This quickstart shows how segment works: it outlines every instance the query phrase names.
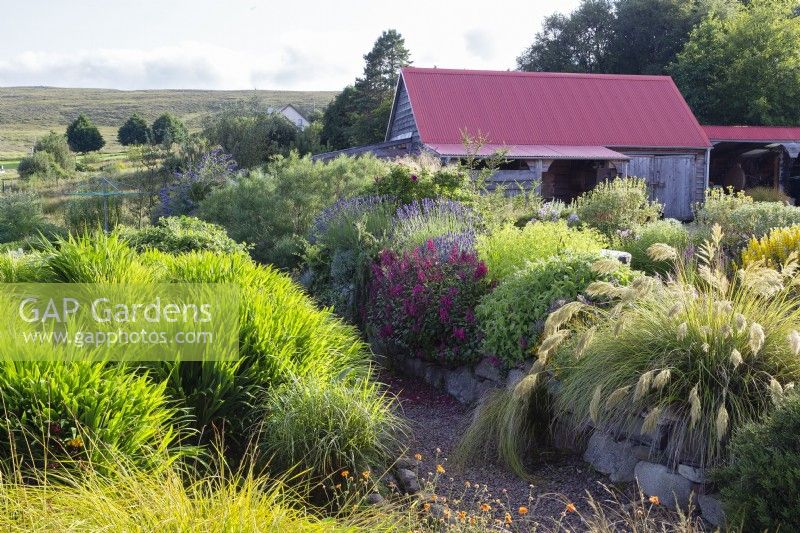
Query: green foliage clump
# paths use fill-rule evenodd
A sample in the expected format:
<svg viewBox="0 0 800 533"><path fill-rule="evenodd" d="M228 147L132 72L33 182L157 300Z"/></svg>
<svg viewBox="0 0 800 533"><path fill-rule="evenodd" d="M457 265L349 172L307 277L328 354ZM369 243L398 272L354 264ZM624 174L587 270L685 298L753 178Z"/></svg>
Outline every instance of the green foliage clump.
<svg viewBox="0 0 800 533"><path fill-rule="evenodd" d="M99 150L106 144L100 132L87 116L80 114L68 127L66 131L66 136L70 149L75 152L82 153L90 152Z"/></svg>
<svg viewBox="0 0 800 533"><path fill-rule="evenodd" d="M528 262L549 257L564 252L597 252L608 245L606 238L596 230L589 228L572 228L564 220L555 222L536 222L527 224L524 228L508 226L486 235L479 235L477 242L478 255L487 265L490 279L501 280L523 267Z"/></svg>
<svg viewBox="0 0 800 533"><path fill-rule="evenodd" d="M297 237L307 235L317 214L338 199L355 196L367 188L375 176L383 173L388 164L371 156L355 158L341 157L327 163L311 161L310 157L302 157L293 153L289 157L276 160L264 170L252 171L231 181L227 186L214 191L201 203L198 216L223 227L234 240L253 244L252 255L258 261L288 268L296 266L303 251L301 240Z"/></svg>
<svg viewBox="0 0 800 533"><path fill-rule="evenodd" d="M619 178L599 183L591 190L583 194L575 200L572 206L578 216L580 221L597 229L609 237L613 237L618 231L629 229L636 224L643 224L658 219L661 215L663 207L659 202L650 200L645 180L638 178Z"/></svg>
<svg viewBox="0 0 800 533"><path fill-rule="evenodd" d="M282 470L287 471L297 468L306 469L302 474L318 480L346 470L359 475L366 470L377 476L392 462L400 447L399 437L403 435L404 422L393 413L393 400L380 390L380 386L365 380L350 384L318 382L313 379L288 383L271 390L264 405L265 414L261 443L265 457Z"/></svg>
<svg viewBox="0 0 800 533"><path fill-rule="evenodd" d="M800 512L796 506L800 498L800 443L797 436L800 432L800 394L792 393L765 419L747 424L734 433L730 443L732 462L719 470L715 477L720 486L728 523L744 531L788 531L800 529Z"/></svg>
<svg viewBox="0 0 800 533"><path fill-rule="evenodd" d="M669 261L654 261L647 252L650 246L657 243L664 243L674 247L681 252L688 246L691 241L689 232L681 222L673 219L665 219L651 222L641 225L635 225L627 232L623 232L616 241L616 245L621 250L631 254L631 267L649 274L666 273L672 268Z"/></svg>
<svg viewBox="0 0 800 533"><path fill-rule="evenodd" d="M788 203L791 199L788 195L779 189L771 187L763 187L756 187L745 190L745 194L757 202L775 202L784 204Z"/></svg>
<svg viewBox="0 0 800 533"><path fill-rule="evenodd" d="M376 177L375 181L369 191L372 194L394 198L399 205L406 205L427 198L445 198L464 201L473 201L475 193L472 188L472 183L468 174L464 169L455 166L439 167L424 159L407 160L391 166L388 173Z"/></svg>
<svg viewBox="0 0 800 533"><path fill-rule="evenodd" d="M65 135L52 132L37 140L34 146L34 152L47 152L52 156L55 162L64 172L68 174L74 171L76 166L75 156L70 150Z"/></svg>
<svg viewBox="0 0 800 533"><path fill-rule="evenodd" d="M229 237L223 228L214 224L208 223L193 217L181 216L179 217L161 217L155 226L149 226L138 228L122 225L116 227L115 232L133 248L140 252L149 249L159 250L170 253L185 253L193 251L207 251L225 253L247 253L247 245L240 244Z"/></svg>
<svg viewBox="0 0 800 533"><path fill-rule="evenodd" d="M739 252L753 237L761 238L774 228L789 226L800 223L800 208L775 202L756 202L743 192L725 191L721 189L711 189L707 194L704 204L695 207L695 219L701 231L707 235L715 224L720 226L725 236L725 243L731 252Z"/></svg>
<svg viewBox="0 0 800 533"><path fill-rule="evenodd" d="M137 375L123 365L106 365L101 363L25 362L5 362L0 373L0 395L3 405L2 430L0 434L0 450L4 459L14 460L25 469L62 468L78 468L80 463L87 463L99 471L108 470L121 457L141 466L153 466L174 441L175 410L168 405L164 384L153 384L147 376Z"/></svg>
<svg viewBox="0 0 800 533"><path fill-rule="evenodd" d="M788 227L776 228L760 239L752 238L742 253L742 261L744 265L751 265L762 260L767 266L778 267L788 260L791 254L800 252L800 224Z"/></svg>
<svg viewBox="0 0 800 533"><path fill-rule="evenodd" d="M40 198L32 193L20 192L22 193L13 193L0 197L0 243L6 243L36 236L40 233L52 233L52 226L45 220Z"/></svg>
<svg viewBox="0 0 800 533"><path fill-rule="evenodd" d="M598 272L592 268L599 256L588 254L569 254L555 256L528 264L503 280L496 289L482 299L475 312L483 337L483 351L496 357L505 365L509 367L529 359L543 329L544 323L552 304L559 300L572 300L584 292L589 284L598 280L627 283L631 277L630 269L619 263L615 270L608 272Z"/></svg>
<svg viewBox="0 0 800 533"><path fill-rule="evenodd" d="M155 144L162 145L169 147L174 143L182 143L187 139L188 135L187 129L183 122L176 116L170 113L164 113L155 119L150 129L152 134L152 139Z"/></svg>
<svg viewBox="0 0 800 533"><path fill-rule="evenodd" d="M119 128L117 138L119 143L124 146L135 145L143 145L151 142L152 133L146 121L139 114L135 113Z"/></svg>
<svg viewBox="0 0 800 533"><path fill-rule="evenodd" d="M20 160L17 170L20 176L24 180L29 180L35 178L43 179L47 181L66 176L65 172L59 166L53 157L49 152L39 151L25 157Z"/></svg>
<svg viewBox="0 0 800 533"><path fill-rule="evenodd" d="M231 154L242 168L253 168L266 163L276 155L287 156L293 149L297 150L300 130L285 117L278 113L269 113L262 111L235 110L221 114L210 122L204 130L204 135L212 144L221 146L225 152Z"/></svg>
<svg viewBox="0 0 800 533"><path fill-rule="evenodd" d="M728 457L727 445L731 432L767 414L789 384L800 379L800 302L792 285L799 281L796 267L776 271L759 267L740 270L734 278L727 277L721 235L717 226L711 239L699 247L696 264L688 263L675 249L661 243L650 248L654 258L674 260L676 273L674 279L639 278L623 289L599 282L590 285L587 294L616 298L616 305L609 310L577 303L568 305L551 315L545 327L548 334L540 349L540 362L547 363L562 385L555 404L558 416L572 419L580 428L590 424L613 431L640 432L651 433L658 424L669 424L671 435L666 453L671 462L685 461L705 465L718 465ZM556 353L559 342L570 336L570 330L560 327L579 315L574 340Z"/></svg>

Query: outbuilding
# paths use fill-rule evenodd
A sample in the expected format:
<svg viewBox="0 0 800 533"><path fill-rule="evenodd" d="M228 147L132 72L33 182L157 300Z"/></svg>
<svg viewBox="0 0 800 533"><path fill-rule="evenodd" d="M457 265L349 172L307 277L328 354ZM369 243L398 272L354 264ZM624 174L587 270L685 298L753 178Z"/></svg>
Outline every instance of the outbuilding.
<svg viewBox="0 0 800 533"><path fill-rule="evenodd" d="M654 197L664 203L666 216L686 220L692 217L692 203L702 201L707 183L711 142L670 77L654 76L459 70L409 67L401 70L384 143L345 150L350 154L369 152L397 155L426 151L439 157L445 162L470 156L488 157L500 150L505 153L505 161L493 177L494 185L508 189L539 187L543 197L567 201L594 187L599 181L621 175L639 176L646 179ZM482 139L481 146L464 144L465 136ZM339 151L317 156L322 159L337 156Z"/></svg>

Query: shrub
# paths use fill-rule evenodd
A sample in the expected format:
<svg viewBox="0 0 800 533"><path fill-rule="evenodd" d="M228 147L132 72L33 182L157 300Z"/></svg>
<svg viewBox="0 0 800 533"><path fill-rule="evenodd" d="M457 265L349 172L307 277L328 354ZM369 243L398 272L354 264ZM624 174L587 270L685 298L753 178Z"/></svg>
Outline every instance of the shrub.
<svg viewBox="0 0 800 533"><path fill-rule="evenodd" d="M169 146L174 143L182 143L187 139L188 135L187 129L181 120L171 113L164 113L154 120L151 129L154 143L156 144Z"/></svg>
<svg viewBox="0 0 800 533"><path fill-rule="evenodd" d="M376 177L375 181L369 192L373 194L395 198L400 205L406 205L427 198L446 198L465 201L472 201L475 194L472 183L468 174L464 169L455 166L435 167L411 160L391 165L388 173Z"/></svg>
<svg viewBox="0 0 800 533"><path fill-rule="evenodd" d="M150 128L144 119L139 114L135 113L128 118L128 120L119 128L117 138L119 143L124 146L135 145L141 145L150 143L152 135Z"/></svg>
<svg viewBox="0 0 800 533"><path fill-rule="evenodd" d="M474 250L475 233L480 220L473 210L461 203L453 200L441 199L431 199L427 198L401 207L397 210L394 220L391 239L393 249L400 251L412 250L417 247L422 246L429 240L434 240L448 237L452 240L458 236L463 237L458 241L463 241L465 252Z"/></svg>
<svg viewBox="0 0 800 533"><path fill-rule="evenodd" d="M500 280L525 266L527 262L545 258L564 252L597 252L607 246L607 240L598 231L588 228L581 229L569 227L565 221L557 222L540 222L530 223L521 229L511 226L507 226L488 235L479 236L477 242L478 255L487 265L490 277L495 280Z"/></svg>
<svg viewBox="0 0 800 533"><path fill-rule="evenodd" d="M559 327L575 313L596 317L593 327L564 348L551 367L562 386L555 405L560 417L572 417L580 427L590 423L614 431L635 431L643 413L647 413L640 431L649 434L659 423L670 426L671 436L666 454L671 462L686 461L703 465L717 465L728 456L726 446L730 433L769 412L775 400L781 397L785 386L800 379L800 309L792 286L798 274L792 269L781 272L762 268L741 269L734 279L726 277L721 244L722 236L717 226L712 239L699 247L697 268L691 267L673 248L657 244L651 251L658 258L673 257L677 270L676 279L664 282L651 278L641 278L622 290L597 282L586 291L590 294L619 297L619 303L610 311L577 303L566 306L549 317L545 328L549 335L540 348L540 362L547 362L559 341L569 333Z"/></svg>
<svg viewBox="0 0 800 533"><path fill-rule="evenodd" d="M365 380L351 384L311 380L295 381L271 390L266 401L261 443L266 458L283 472L297 468L309 470L301 473L319 480L347 469L356 476L367 470L378 476L390 465L400 449L399 437L405 425L392 411L393 401L381 391L378 385Z"/></svg>
<svg viewBox="0 0 800 533"><path fill-rule="evenodd" d="M17 170L20 176L24 180L28 180L33 178L37 178L45 180L53 180L65 176L64 171L59 167L50 153L41 151L25 157L20 160Z"/></svg>
<svg viewBox="0 0 800 533"><path fill-rule="evenodd" d="M115 232L133 248L140 252L150 248L170 253L184 253L194 251L206 251L226 253L247 253L247 247L232 240L221 227L192 217L181 216L160 218L156 226L137 228L122 225L115 228Z"/></svg>
<svg viewBox="0 0 800 533"><path fill-rule="evenodd" d="M232 110L212 118L202 133L213 144L221 146L223 150L231 154L243 168L253 168L266 163L276 155L288 155L290 150L297 147L301 131L282 114L263 111L246 111Z"/></svg>
<svg viewBox="0 0 800 533"><path fill-rule="evenodd" d="M581 222L590 225L610 237L620 230L628 229L635 224L642 224L658 219L662 212L663 206L656 201L649 200L647 185L643 179L630 177L632 178L618 178L598 183L593 189L583 194L574 201L573 207Z"/></svg>
<svg viewBox="0 0 800 533"><path fill-rule="evenodd" d="M480 299L489 289L485 264L473 253L452 248L448 251L439 249L433 241L429 241L426 245L400 255L388 250L382 252L377 262L373 265L367 314L369 329L374 336L384 343L390 354L409 354L446 364L456 364L473 362L480 357L480 343L474 311Z"/></svg>
<svg viewBox="0 0 800 533"><path fill-rule="evenodd" d="M0 244L19 240L36 235L40 232L47 232L50 227L45 220L41 202L38 196L32 193L14 193L0 197Z"/></svg>
<svg viewBox="0 0 800 533"><path fill-rule="evenodd" d="M800 432L800 394L792 393L764 420L747 424L734 434L730 444L732 462L717 473L716 479L721 485L721 493L729 523L743 531L788 531L800 529L800 512L796 504L800 499L800 446L797 436Z"/></svg>
<svg viewBox="0 0 800 533"><path fill-rule="evenodd" d="M70 173L74 171L76 165L75 158L70 149L65 136L51 131L50 133L37 140L34 146L34 152L45 152L50 154L60 169L66 173Z"/></svg>
<svg viewBox="0 0 800 533"><path fill-rule="evenodd" d="M258 261L288 268L296 266L302 253L297 237L308 235L315 218L322 210L339 200L357 196L387 164L372 157L349 158L341 157L328 163L314 162L309 158L293 155L275 162L262 171L253 171L232 181L229 185L212 193L200 206L199 217L223 226L234 240L253 244L252 256Z"/></svg>
<svg viewBox="0 0 800 533"><path fill-rule="evenodd" d="M771 187L755 187L745 191L745 194L757 202L776 202L784 204L788 203L791 199L789 196L779 189Z"/></svg>
<svg viewBox="0 0 800 533"><path fill-rule="evenodd" d="M85 462L102 471L108 471L120 456L140 466L153 466L173 441L175 435L171 425L175 413L167 404L163 385L153 384L147 376L137 376L121 365L106 365L99 363L71 363L5 362L0 373L0 392L3 404L3 428L0 432L0 451L4 459L15 461L25 469L60 468L78 468L78 462Z"/></svg>
<svg viewBox="0 0 800 533"><path fill-rule="evenodd" d="M162 188L159 194L161 200L160 215L165 216L172 216L193 214L201 202L215 190L221 188L232 175L237 167L236 161L229 155L218 148L206 153L184 170L175 172L173 181L169 186Z"/></svg>
<svg viewBox="0 0 800 533"><path fill-rule="evenodd" d="M631 270L621 264L614 272L598 273L591 267L600 257L588 254L555 256L531 263L504 279L495 290L483 298L475 311L483 337L483 351L496 357L507 366L512 366L532 357L531 349L536 345L546 317L553 303L560 299L572 300L582 293L590 283L599 280L621 282L628 282Z"/></svg>
<svg viewBox="0 0 800 533"><path fill-rule="evenodd" d="M70 149L75 152L84 153L100 150L106 143L97 127L92 123L90 119L81 113L68 127L66 131L66 136Z"/></svg>
<svg viewBox="0 0 800 533"><path fill-rule="evenodd" d="M786 261L792 253L800 253L800 225L777 228L772 230L766 235L759 239L752 237L747 246L742 253L742 260L745 265L749 265L759 261L763 261L769 266L778 267Z"/></svg>
<svg viewBox="0 0 800 533"><path fill-rule="evenodd" d="M629 230L621 232L618 238L616 246L621 250L631 254L631 265L634 269L643 271L649 274L665 274L671 269L670 261L655 261L648 255L647 251L651 245L658 243L664 243L672 246L682 253L690 243L690 235L685 226L679 221L672 219L655 221L642 225L635 225Z"/></svg>

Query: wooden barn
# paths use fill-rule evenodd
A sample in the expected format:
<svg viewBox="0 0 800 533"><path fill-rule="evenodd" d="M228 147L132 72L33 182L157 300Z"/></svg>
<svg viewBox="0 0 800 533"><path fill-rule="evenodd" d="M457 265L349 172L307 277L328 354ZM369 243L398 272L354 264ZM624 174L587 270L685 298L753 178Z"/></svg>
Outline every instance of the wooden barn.
<svg viewBox="0 0 800 533"><path fill-rule="evenodd" d="M468 156L463 141L464 133L484 137L486 141L478 155L488 156L499 150L506 151L506 161L492 179L498 184L529 186L539 184L543 197L568 201L595 186L598 181L621 175L639 176L647 180L655 197L664 203L666 216L686 220L692 217L692 203L702 201L707 184L709 157L712 144L670 77L650 76L455 70L432 68L406 68L401 71L384 143L342 151L351 154L367 152L390 156L427 151L447 161ZM318 156L324 159L343 152L332 152Z"/></svg>

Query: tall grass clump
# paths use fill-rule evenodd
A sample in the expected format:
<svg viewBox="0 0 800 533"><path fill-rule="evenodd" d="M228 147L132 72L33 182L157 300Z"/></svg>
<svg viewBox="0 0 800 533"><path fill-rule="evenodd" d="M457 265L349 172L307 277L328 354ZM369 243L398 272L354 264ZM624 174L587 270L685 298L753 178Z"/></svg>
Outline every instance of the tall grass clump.
<svg viewBox="0 0 800 533"><path fill-rule="evenodd" d="M657 261L652 259L647 252L650 246L657 243L663 243L671 246L682 253L689 246L691 239L688 229L679 221L674 219L663 219L640 225L635 225L629 230L619 233L615 243L620 249L631 254L631 267L649 274L665 274L669 272L672 266L670 261Z"/></svg>
<svg viewBox="0 0 800 533"><path fill-rule="evenodd" d="M122 365L81 362L5 362L0 373L0 399L2 403L2 427L0 431L0 452L9 467L15 467L28 474L33 470L56 472L86 466L108 473L112 472L116 460L121 457L140 467L153 467L163 460L176 438L176 426L179 420L165 393L165 385L152 382L148 375L139 375Z"/></svg>
<svg viewBox="0 0 800 533"><path fill-rule="evenodd" d="M768 416L762 420L745 425L734 434L730 444L732 461L717 472L715 481L719 483L729 523L745 531L800 531L800 511L797 506L800 496L800 444L797 437L800 432L800 394L793 392Z"/></svg>
<svg viewBox="0 0 800 533"><path fill-rule="evenodd" d="M506 226L487 235L480 235L477 240L478 255L487 265L490 279L501 280L523 267L529 262L550 257L563 252L598 252L609 244L607 239L596 230L588 228L572 228L564 221L528 223L524 228Z"/></svg>
<svg viewBox="0 0 800 533"><path fill-rule="evenodd" d="M687 261L673 248L659 243L649 248L653 259L674 261L676 276L664 281L642 277L623 289L599 281L586 290L591 295L616 298L617 304L609 310L581 303L569 304L551 315L544 327L548 335L539 351L539 362L548 365L562 386L555 405L557 416L574 422L579 427L594 425L617 431L635 432L644 412L642 432L649 433L660 424L670 427L668 456L673 463L682 460L704 465L716 465L727 457L727 443L733 431L765 415L800 376L800 303L792 287L800 278L795 256L777 271L756 263L738 272L732 279L726 274L721 231L717 225L710 240L699 246L695 262ZM557 345L572 333L563 327L576 315L581 318L571 340L558 352Z"/></svg>
<svg viewBox="0 0 800 533"><path fill-rule="evenodd" d="M335 382L308 379L291 382L270 390L264 405L264 416L259 441L265 458L272 467L278 467L281 471L300 470L299 474L314 480L319 480L346 470L365 477L381 475L400 451L400 439L404 433L404 422L393 412L394 402L377 384L364 380L351 383Z"/></svg>
<svg viewBox="0 0 800 533"><path fill-rule="evenodd" d="M639 178L631 177L629 178L618 178L600 182L591 190L586 192L576 199L571 206L579 218L580 222L593 227L609 237L613 237L618 231L629 229L635 225L642 224L656 220L661 216L663 207L659 202L650 200L646 180Z"/></svg>
<svg viewBox="0 0 800 533"><path fill-rule="evenodd" d="M224 229L219 226L191 217L181 216L179 217L163 217L159 219L156 225L139 228L122 225L116 227L115 232L133 248L138 251L153 249L171 253L184 253L192 251L210 251L224 253L247 253L247 246L236 242L228 236Z"/></svg>
<svg viewBox="0 0 800 533"><path fill-rule="evenodd" d="M0 254L0 283L23 283L44 281L46 279L44 269L45 260L41 253L35 252L27 253L19 251L10 251Z"/></svg>
<svg viewBox="0 0 800 533"><path fill-rule="evenodd" d="M43 253L46 258L45 271L50 283L145 283L156 281L153 272L142 264L138 255L124 240L114 234L107 236L101 232L93 233L87 232L77 236L72 235L47 244Z"/></svg>

